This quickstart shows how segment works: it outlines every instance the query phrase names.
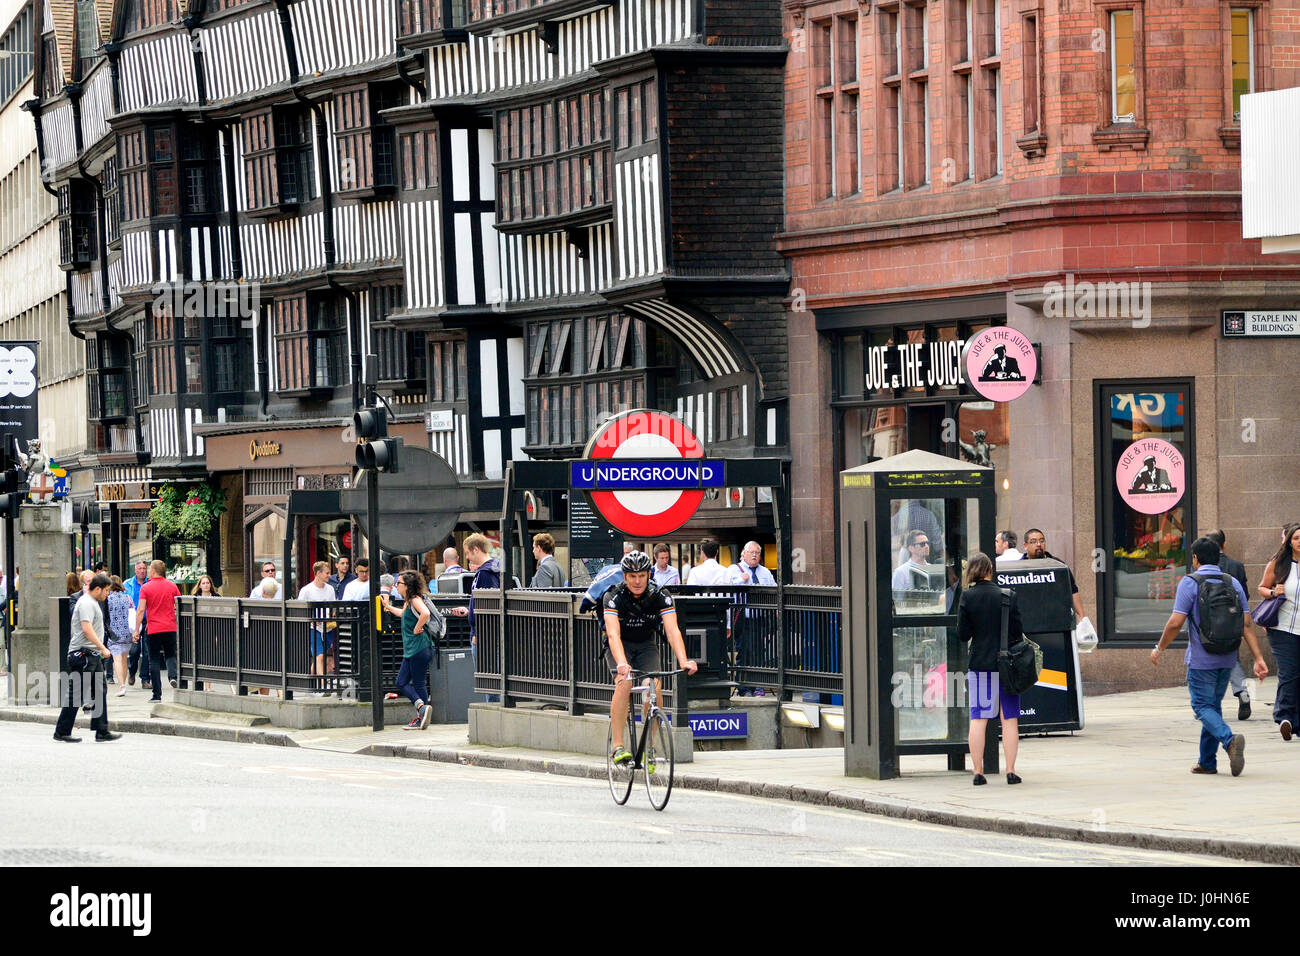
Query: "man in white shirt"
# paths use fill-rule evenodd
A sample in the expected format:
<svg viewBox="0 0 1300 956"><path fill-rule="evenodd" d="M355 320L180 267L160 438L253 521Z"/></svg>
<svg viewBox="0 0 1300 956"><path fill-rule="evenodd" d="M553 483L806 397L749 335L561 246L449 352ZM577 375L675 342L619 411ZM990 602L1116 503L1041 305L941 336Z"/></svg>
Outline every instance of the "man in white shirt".
<svg viewBox="0 0 1300 956"><path fill-rule="evenodd" d="M326 654L332 649L337 625L334 621L320 621L311 625L311 642L315 669L312 673L323 676L326 672ZM335 602L336 598L335 592L328 582L329 576L329 563L324 561L317 561L313 567L314 577L313 581L302 587L298 595L298 600L316 603ZM330 654L328 673L334 673L334 663Z"/></svg>
<svg viewBox="0 0 1300 956"><path fill-rule="evenodd" d="M718 564L719 545L717 541L710 539L706 539L700 543L700 551L702 558L690 572L687 583L693 586L710 586L727 584L728 574L727 569Z"/></svg>
<svg viewBox="0 0 1300 956"><path fill-rule="evenodd" d="M740 562L727 569L727 584L733 586L751 586L756 585L775 586L775 580L769 569L760 563L763 552L761 545L754 541L749 541L744 546ZM752 612L747 608L738 607L733 611L732 632L737 666L742 666L750 660L754 644L769 636L761 632L762 623L756 612ZM739 688L738 693L742 696L761 696L765 692L760 688ZM737 594L736 603L741 606L746 603L745 595Z"/></svg>
<svg viewBox="0 0 1300 956"><path fill-rule="evenodd" d="M262 578L254 586L249 596L250 599L268 599L263 587L266 580L275 581L276 573L276 567L274 563L269 561L263 563L261 574ZM273 597L277 596L278 586L273 592Z"/></svg>
<svg viewBox="0 0 1300 956"><path fill-rule="evenodd" d="M362 558L356 562L356 578L348 583L343 591L342 601L359 601L368 602L370 598L369 564L367 559Z"/></svg>
<svg viewBox="0 0 1300 956"><path fill-rule="evenodd" d="M996 561L1020 560L1025 556L1017 548L1018 539L1015 531L1005 530L999 532L994 540L997 553Z"/></svg>
<svg viewBox="0 0 1300 956"><path fill-rule="evenodd" d="M466 573L466 569L459 564L459 555L456 548L450 547L444 550L443 555L444 570L442 574L461 574Z"/></svg>

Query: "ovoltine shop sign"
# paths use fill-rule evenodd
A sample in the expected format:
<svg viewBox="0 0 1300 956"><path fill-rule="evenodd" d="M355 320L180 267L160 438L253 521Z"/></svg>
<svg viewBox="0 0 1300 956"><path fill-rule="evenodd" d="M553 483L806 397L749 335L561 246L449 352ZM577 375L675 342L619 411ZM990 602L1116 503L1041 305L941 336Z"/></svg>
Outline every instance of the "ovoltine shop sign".
<svg viewBox="0 0 1300 956"><path fill-rule="evenodd" d="M259 441L252 439L249 445L249 457L250 461L256 461L260 458L276 456L281 455L282 448L280 443L272 441Z"/></svg>

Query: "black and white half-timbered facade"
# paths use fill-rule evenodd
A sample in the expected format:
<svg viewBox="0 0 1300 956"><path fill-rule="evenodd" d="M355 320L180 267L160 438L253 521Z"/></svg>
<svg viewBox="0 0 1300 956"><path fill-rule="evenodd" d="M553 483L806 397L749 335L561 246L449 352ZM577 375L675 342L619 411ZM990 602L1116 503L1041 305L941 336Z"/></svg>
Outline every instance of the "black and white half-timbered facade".
<svg viewBox="0 0 1300 956"><path fill-rule="evenodd" d="M365 386L366 354L378 356L377 383L399 414L396 433L443 456L466 482L497 483L510 460L576 455L603 417L629 407L653 406L679 414L718 455L782 455L786 447L785 265L773 242L782 217L784 47L779 0L36 0L38 98L31 104L49 185L59 193L62 266L71 273L72 327L86 341L90 414L103 501L138 518L163 485L207 479L226 493L228 511L205 553L212 570L242 586L283 526L285 495L292 489L343 487L351 482L350 414ZM352 547L344 522L321 521L303 531L299 565ZM714 526L743 528L765 522L751 496L719 495Z"/></svg>

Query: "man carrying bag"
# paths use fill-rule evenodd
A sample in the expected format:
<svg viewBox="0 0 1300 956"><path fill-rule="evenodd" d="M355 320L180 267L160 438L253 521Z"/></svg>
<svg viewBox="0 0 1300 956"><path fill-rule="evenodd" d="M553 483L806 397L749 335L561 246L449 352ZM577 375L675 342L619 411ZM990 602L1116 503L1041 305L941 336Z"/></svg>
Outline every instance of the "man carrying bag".
<svg viewBox="0 0 1300 956"><path fill-rule="evenodd" d="M119 739L121 735L109 731L107 718L106 689L102 667L104 660L111 658L111 654L104 642L105 626L100 603L105 597L112 581L103 573L93 576L86 593L78 599L73 612L73 626L66 659L67 685L59 689L66 705L61 709L53 737L58 742L80 742L81 738L70 736L82 703L94 702L91 724L96 733L95 738L99 742Z"/></svg>

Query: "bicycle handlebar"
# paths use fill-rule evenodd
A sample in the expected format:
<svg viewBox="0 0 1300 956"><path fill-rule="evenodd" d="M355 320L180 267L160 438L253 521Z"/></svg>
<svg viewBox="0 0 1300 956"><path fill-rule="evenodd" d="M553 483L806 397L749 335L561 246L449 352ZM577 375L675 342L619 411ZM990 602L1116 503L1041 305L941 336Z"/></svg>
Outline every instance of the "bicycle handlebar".
<svg viewBox="0 0 1300 956"><path fill-rule="evenodd" d="M675 676L687 672L683 667L675 670L654 672L638 672L630 669L628 676L622 679L631 682L638 678L642 679Z"/></svg>

